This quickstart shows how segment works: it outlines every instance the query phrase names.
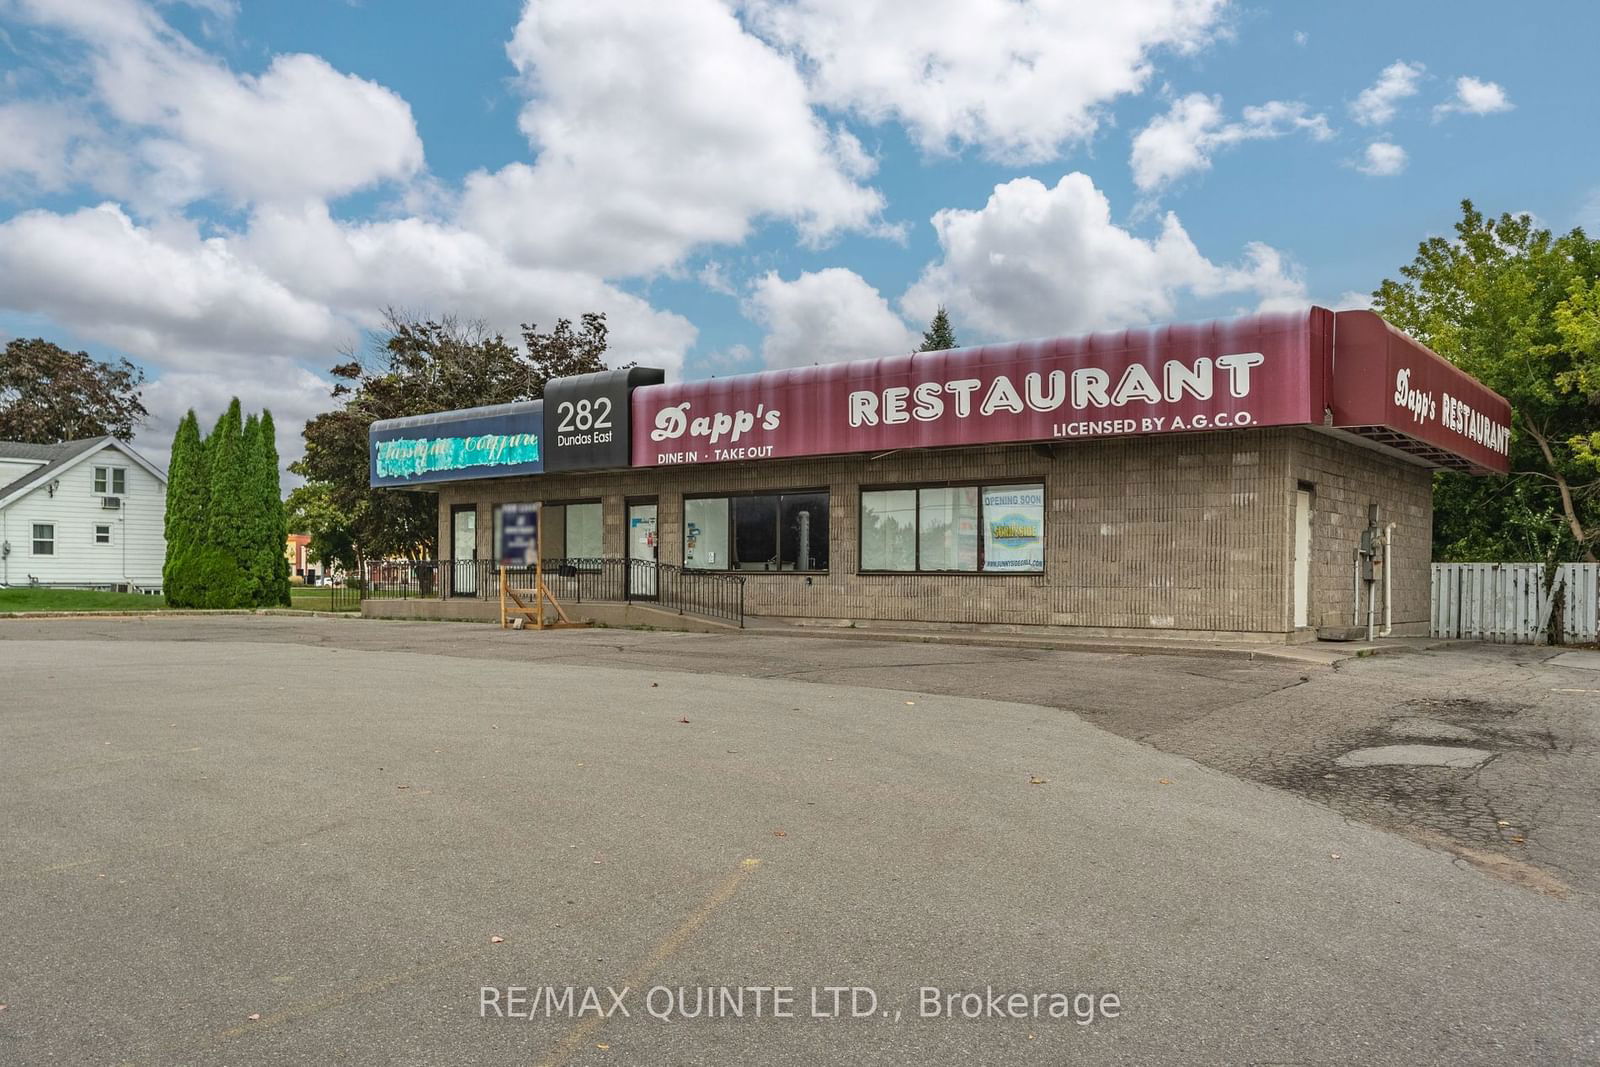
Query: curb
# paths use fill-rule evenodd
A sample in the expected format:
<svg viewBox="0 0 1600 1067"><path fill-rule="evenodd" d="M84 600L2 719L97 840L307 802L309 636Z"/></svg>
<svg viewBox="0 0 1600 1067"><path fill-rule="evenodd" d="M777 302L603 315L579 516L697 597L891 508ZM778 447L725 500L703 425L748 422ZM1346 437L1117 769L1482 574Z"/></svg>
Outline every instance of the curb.
<svg viewBox="0 0 1600 1067"><path fill-rule="evenodd" d="M1126 641L1111 639L1060 638L997 634L883 631L862 628L830 630L798 627L791 629L760 627L741 631L752 636L779 636L818 639L885 641L909 643L992 647L1134 655L1205 656L1251 661L1271 660L1308 666L1336 667L1350 660L1379 655L1422 652L1459 643L1441 640L1423 646L1350 644L1338 649L1303 644L1250 646Z"/></svg>
<svg viewBox="0 0 1600 1067"><path fill-rule="evenodd" d="M363 618L360 612L334 612L285 608L264 608L260 609L162 609L146 611L129 610L77 611L0 612L0 620L37 620L93 618L116 619L153 619L177 617L241 617L271 615L328 618Z"/></svg>

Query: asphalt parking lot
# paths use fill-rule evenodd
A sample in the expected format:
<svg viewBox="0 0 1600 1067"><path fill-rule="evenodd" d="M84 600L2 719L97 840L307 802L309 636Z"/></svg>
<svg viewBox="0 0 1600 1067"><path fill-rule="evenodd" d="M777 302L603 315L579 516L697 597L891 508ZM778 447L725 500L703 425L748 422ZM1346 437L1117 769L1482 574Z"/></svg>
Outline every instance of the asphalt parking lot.
<svg viewBox="0 0 1600 1067"><path fill-rule="evenodd" d="M597 631L530 634L479 626L277 618L0 621L0 775L6 860L0 875L0 1063L1012 1063L1586 1063L1600 1057L1600 866L1596 718L1600 673L1550 664L1548 650L1473 648L1348 662L1336 670L1283 663L806 639ZM1487 754L1476 768L1345 766L1350 751L1444 738ZM745 1017L685 1018L710 988ZM531 992L573 986L572 1011L543 1014ZM948 1018L972 990L1006 1017ZM576 1011L588 986L610 1017Z"/></svg>

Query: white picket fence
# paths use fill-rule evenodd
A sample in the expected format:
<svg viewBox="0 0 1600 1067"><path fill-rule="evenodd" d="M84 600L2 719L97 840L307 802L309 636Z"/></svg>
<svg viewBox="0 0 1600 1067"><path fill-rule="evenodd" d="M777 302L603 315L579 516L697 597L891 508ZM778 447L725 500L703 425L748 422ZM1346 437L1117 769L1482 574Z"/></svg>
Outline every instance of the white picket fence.
<svg viewBox="0 0 1600 1067"><path fill-rule="evenodd" d="M1501 563L1497 564L1433 564L1432 571L1431 635L1438 637L1509 643L1541 643L1549 631L1550 617L1559 603L1562 607L1558 638L1564 643L1592 642L1600 638L1600 564L1580 563L1559 565L1547 589L1543 563Z"/></svg>

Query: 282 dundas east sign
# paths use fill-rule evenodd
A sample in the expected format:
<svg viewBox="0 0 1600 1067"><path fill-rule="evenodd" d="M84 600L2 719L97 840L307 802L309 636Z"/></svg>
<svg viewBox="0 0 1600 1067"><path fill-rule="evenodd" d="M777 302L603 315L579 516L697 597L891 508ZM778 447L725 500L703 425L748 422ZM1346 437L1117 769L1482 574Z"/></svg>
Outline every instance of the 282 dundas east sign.
<svg viewBox="0 0 1600 1067"><path fill-rule="evenodd" d="M850 452L1195 431L1306 423L1321 420L1323 340L1308 313L1257 316L1231 322L929 353L637 390L633 397L634 466L738 461Z"/></svg>

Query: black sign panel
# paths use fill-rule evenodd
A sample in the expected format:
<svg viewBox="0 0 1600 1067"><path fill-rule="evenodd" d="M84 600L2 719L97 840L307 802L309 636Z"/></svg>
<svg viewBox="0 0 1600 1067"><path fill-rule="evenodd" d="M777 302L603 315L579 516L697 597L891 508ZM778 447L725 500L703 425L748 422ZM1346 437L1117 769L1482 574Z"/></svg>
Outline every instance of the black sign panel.
<svg viewBox="0 0 1600 1067"><path fill-rule="evenodd" d="M631 367L550 380L545 389L545 445L544 468L546 472L623 468L631 466L631 391L638 386L663 383L664 371L657 368Z"/></svg>

